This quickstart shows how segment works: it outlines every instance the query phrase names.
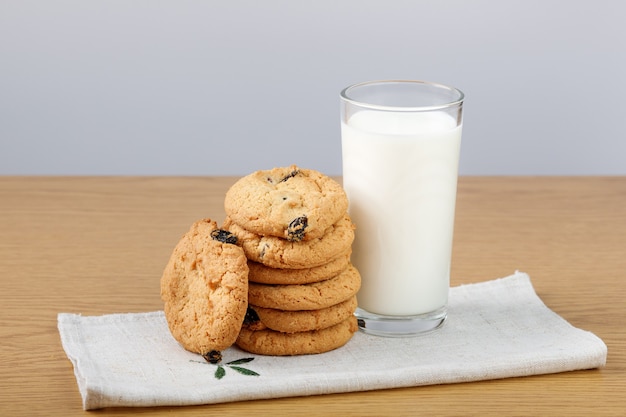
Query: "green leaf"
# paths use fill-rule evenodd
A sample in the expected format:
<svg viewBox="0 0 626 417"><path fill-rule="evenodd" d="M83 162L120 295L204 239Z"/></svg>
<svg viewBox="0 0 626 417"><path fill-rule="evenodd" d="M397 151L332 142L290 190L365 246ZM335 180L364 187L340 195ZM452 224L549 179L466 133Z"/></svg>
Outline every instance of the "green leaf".
<svg viewBox="0 0 626 417"><path fill-rule="evenodd" d="M219 380L220 379L222 379L225 375L225 368L220 365L218 365L215 374L215 378Z"/></svg>
<svg viewBox="0 0 626 417"><path fill-rule="evenodd" d="M232 369L240 373L241 374L251 376L259 376L261 375L253 371L242 367L236 366L228 366Z"/></svg>
<svg viewBox="0 0 626 417"><path fill-rule="evenodd" d="M243 359L234 360L227 363L227 365L237 365L250 362L254 360L254 358L241 358Z"/></svg>

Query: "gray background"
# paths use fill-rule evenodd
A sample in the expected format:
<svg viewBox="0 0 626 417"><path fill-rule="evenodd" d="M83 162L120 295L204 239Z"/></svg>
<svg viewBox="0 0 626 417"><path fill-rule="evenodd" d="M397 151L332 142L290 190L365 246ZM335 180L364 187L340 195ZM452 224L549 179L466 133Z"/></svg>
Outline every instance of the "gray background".
<svg viewBox="0 0 626 417"><path fill-rule="evenodd" d="M625 156L626 72L626 2L615 0L573 1L502 1L470 0L406 1L320 0L313 2L262 0L185 1L81 0L29 1L0 0L0 175L242 175L255 170L295 163L333 175L341 173L338 91L349 84L374 79L397 78L423 79L454 85L466 93L465 121L460 171L462 175L603 175L626 174Z"/></svg>

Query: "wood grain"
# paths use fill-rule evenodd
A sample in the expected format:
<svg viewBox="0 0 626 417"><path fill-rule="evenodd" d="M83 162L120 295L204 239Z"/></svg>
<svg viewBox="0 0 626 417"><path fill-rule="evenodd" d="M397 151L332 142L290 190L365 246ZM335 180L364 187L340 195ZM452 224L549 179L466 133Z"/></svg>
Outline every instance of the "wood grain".
<svg viewBox="0 0 626 417"><path fill-rule="evenodd" d="M623 415L626 407L626 329L622 321L626 316L626 177L461 177L459 186L451 284L478 282L508 275L517 269L529 273L539 295L547 305L575 326L594 332L608 344L608 363L604 369L471 383L221 404L201 407L138 409L107 409L98 414L203 415L362 415ZM84 415L71 364L62 350L56 326L57 312L72 312L86 315L148 311L162 309L159 293L159 277L176 242L193 221L206 216L223 221L223 195L236 178L164 177L0 177L0 278L2 282L0 309L0 416Z"/></svg>

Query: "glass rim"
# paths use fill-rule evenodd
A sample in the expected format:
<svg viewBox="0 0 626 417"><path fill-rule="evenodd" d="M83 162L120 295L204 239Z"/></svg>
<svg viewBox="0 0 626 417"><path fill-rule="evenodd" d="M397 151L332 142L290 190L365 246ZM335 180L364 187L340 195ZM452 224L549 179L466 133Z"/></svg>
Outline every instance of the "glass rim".
<svg viewBox="0 0 626 417"><path fill-rule="evenodd" d="M343 89L340 93L341 99L354 105L375 110L392 111L428 111L445 109L462 104L464 100L464 93L457 88L447 85L439 83L421 80L397 79L391 79L387 80L375 80L362 82L351 85ZM458 99L439 104L420 106L395 106L374 104L360 101L349 97L350 90L370 85L393 84L416 84L427 85L443 89L454 93L458 95Z"/></svg>

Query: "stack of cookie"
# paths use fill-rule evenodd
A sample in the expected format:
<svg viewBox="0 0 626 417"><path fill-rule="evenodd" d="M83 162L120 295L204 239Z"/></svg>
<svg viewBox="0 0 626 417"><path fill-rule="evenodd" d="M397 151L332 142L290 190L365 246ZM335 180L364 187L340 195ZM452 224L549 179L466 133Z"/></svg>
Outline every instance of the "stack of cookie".
<svg viewBox="0 0 626 417"><path fill-rule="evenodd" d="M360 275L350 262L351 246L354 239L354 227L347 213L348 200L341 186L334 180L316 171L291 166L264 171L258 171L240 179L227 192L225 200L226 219L222 228L237 236L237 244L243 248L249 267L248 301L249 305L243 327L236 342L239 347L253 353L272 355L290 355L320 353L343 346L358 328L353 314L356 308L356 294L360 286Z"/></svg>

